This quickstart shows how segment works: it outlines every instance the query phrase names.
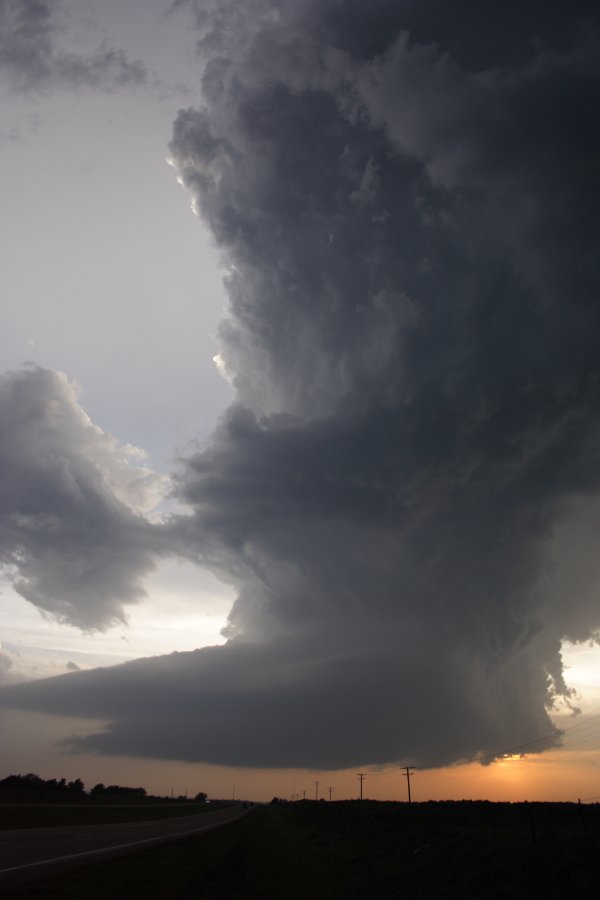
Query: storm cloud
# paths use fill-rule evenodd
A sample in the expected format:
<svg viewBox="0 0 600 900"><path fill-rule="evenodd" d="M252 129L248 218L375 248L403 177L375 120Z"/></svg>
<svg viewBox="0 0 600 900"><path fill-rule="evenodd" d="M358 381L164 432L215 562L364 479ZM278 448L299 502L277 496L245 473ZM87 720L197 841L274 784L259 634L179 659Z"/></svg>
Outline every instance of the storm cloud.
<svg viewBox="0 0 600 900"><path fill-rule="evenodd" d="M138 84L146 81L146 72L142 63L129 60L123 50L105 44L92 52L72 53L61 48L62 33L69 25L74 13L69 4L56 0L49 2L42 0L0 0L0 70L7 76L13 89L19 91L46 90L59 87L79 87L84 86L112 90L128 84Z"/></svg>
<svg viewBox="0 0 600 900"><path fill-rule="evenodd" d="M558 698L570 699L559 656L562 639L589 640L600 627L596 557L600 386L598 280L599 22L591 3L506 3L494 10L474 2L295 2L189 3L197 32L205 105L178 113L171 145L172 164L221 250L230 310L220 330L220 361L238 395L205 448L184 462L174 481L177 497L191 509L161 528L173 550L209 567L239 590L227 626L227 645L4 689L6 703L108 719L106 732L72 739L70 748L245 765L332 767L401 761L433 766L494 753L548 734L546 747L560 740L547 711ZM583 558L588 581L573 576Z"/></svg>
<svg viewBox="0 0 600 900"><path fill-rule="evenodd" d="M154 569L157 546L154 529L146 517L162 500L162 480L144 465L139 449L119 446L115 439L92 423L79 404L76 389L65 376L36 366L0 376L0 478L2 501L0 516L0 562L17 592L47 614L85 629L104 628L125 618L123 604L136 602L145 594L142 577Z"/></svg>

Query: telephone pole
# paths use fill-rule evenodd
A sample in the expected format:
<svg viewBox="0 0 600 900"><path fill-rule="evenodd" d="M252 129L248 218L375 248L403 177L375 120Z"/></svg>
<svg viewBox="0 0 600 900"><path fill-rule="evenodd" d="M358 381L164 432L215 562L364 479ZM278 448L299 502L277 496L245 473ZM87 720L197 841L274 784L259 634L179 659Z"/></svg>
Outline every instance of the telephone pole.
<svg viewBox="0 0 600 900"><path fill-rule="evenodd" d="M319 797L319 780L315 781L315 798L318 802Z"/></svg>
<svg viewBox="0 0 600 900"><path fill-rule="evenodd" d="M363 796L363 782L366 777L367 777L365 773L358 773L357 776L356 776L360 783L360 799L362 802Z"/></svg>
<svg viewBox="0 0 600 900"><path fill-rule="evenodd" d="M328 787L327 789L329 793L329 801L330 803L332 799L332 795L333 787Z"/></svg>
<svg viewBox="0 0 600 900"><path fill-rule="evenodd" d="M406 766L404 776L407 780L408 794L408 799L409 805L411 802L411 796L410 779L410 775L411 771L415 771L413 766Z"/></svg>

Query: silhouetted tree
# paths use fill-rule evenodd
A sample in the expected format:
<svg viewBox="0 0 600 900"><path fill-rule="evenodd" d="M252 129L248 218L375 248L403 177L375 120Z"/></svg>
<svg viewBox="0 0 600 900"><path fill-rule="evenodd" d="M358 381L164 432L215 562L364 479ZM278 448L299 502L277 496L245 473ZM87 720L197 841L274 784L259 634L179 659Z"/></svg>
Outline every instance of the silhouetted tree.
<svg viewBox="0 0 600 900"><path fill-rule="evenodd" d="M125 799L139 799L146 796L146 790L142 787L129 787L117 785L110 785L106 786L100 782L92 788L90 794L96 797L100 796L107 797L119 797Z"/></svg>
<svg viewBox="0 0 600 900"><path fill-rule="evenodd" d="M71 793L80 795L84 793L84 782L78 778L73 781L69 782L67 786L67 790Z"/></svg>
<svg viewBox="0 0 600 900"><path fill-rule="evenodd" d="M53 778L45 780L32 772L25 775L11 775L0 781L0 796L7 799L26 800L38 799L43 800L57 800L75 796L82 797L84 793L84 784L80 778L68 783L64 777L59 780Z"/></svg>

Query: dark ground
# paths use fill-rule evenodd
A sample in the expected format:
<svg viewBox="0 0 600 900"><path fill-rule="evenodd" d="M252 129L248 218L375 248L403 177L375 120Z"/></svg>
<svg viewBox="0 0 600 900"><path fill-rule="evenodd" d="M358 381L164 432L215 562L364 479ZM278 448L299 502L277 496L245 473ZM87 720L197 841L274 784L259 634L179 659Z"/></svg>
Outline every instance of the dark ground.
<svg viewBox="0 0 600 900"><path fill-rule="evenodd" d="M273 804L253 810L248 816L217 831L143 851L112 861L90 865L64 876L46 878L23 889L3 892L3 900L114 898L194 898L198 900L282 900L349 900L353 898L504 898L592 898L600 895L600 805L579 807L575 804L547 804L437 803L413 804L362 802L307 802Z"/></svg>
<svg viewBox="0 0 600 900"><path fill-rule="evenodd" d="M189 803L157 804L147 801L138 805L112 804L85 805L49 804L38 805L30 804L0 804L0 831L27 828L55 827L145 821L193 815L213 811L225 805L220 803L206 804Z"/></svg>

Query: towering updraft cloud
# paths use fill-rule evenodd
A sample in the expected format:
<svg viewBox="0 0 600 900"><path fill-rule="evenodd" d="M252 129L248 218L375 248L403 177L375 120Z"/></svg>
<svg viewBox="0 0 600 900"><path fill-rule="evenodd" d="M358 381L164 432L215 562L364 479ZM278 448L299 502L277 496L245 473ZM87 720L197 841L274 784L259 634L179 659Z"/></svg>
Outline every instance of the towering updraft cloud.
<svg viewBox="0 0 600 900"><path fill-rule="evenodd" d="M0 0L0 70L9 76L13 88L20 91L39 90L63 86L75 87L90 86L111 90L129 84L139 84L146 80L146 70L140 62L129 60L123 50L104 45L91 54L67 52L61 49L61 32L70 19L68 5L60 0Z"/></svg>
<svg viewBox="0 0 600 900"><path fill-rule="evenodd" d="M365 3L328 0L206 0L191 5L197 27L205 106L178 113L171 148L173 164L222 253L231 310L221 329L221 360L237 390L237 402L224 417L207 448L187 461L177 476L177 493L193 512L171 521L171 544L236 585L240 593L230 615L228 645L10 689L11 702L110 719L108 730L70 743L82 749L254 765L336 766L401 761L430 766L491 753L548 734L547 747L559 740L546 711L557 697L569 698L559 653L562 639L589 639L600 626L595 592L567 577L581 559L580 532L597 534L600 373L598 283L600 25L594 3L387 1ZM589 583L599 575L587 552Z"/></svg>

